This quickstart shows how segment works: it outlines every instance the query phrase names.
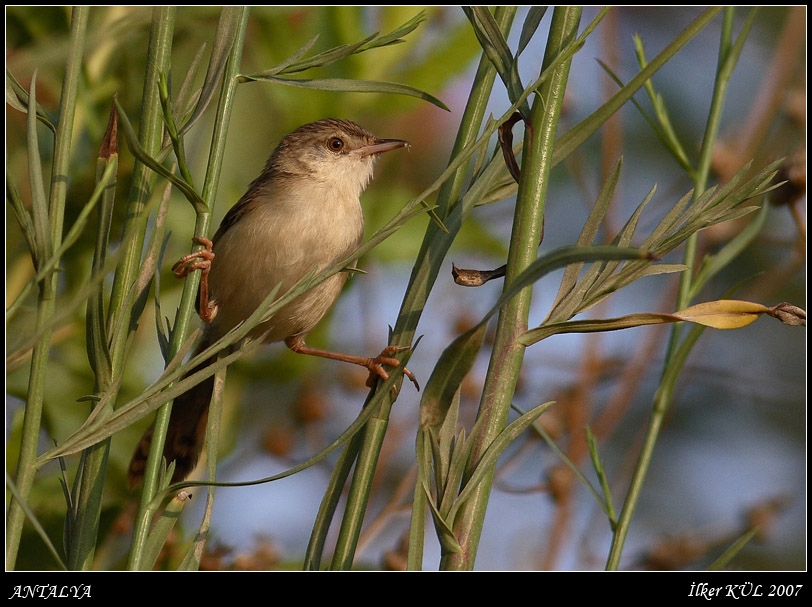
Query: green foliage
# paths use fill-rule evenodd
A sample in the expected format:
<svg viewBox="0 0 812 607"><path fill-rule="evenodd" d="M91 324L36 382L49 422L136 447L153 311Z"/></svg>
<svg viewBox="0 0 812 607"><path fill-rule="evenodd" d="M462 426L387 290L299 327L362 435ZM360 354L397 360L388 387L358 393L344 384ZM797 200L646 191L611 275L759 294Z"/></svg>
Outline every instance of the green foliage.
<svg viewBox="0 0 812 607"><path fill-rule="evenodd" d="M493 304L445 343L425 386L413 431L415 476L408 488L411 519L404 559L410 569L423 568L432 521L442 569L473 569L499 465L528 435L538 434L601 508L612 543L605 567L616 568L682 368L703 331L699 327L683 334L682 321L733 329L762 315L805 326L805 312L799 307L733 301L713 283L752 247L764 227L779 161L746 158L718 184L709 186L727 89L756 18L749 12L734 36L734 9L707 8L649 59L639 36L634 41L637 72L626 82L602 61L617 89L568 129L565 102L573 62L599 34L610 9L600 10L585 24L579 7L529 8L516 26L517 7L480 8L342 7L159 7L10 8L7 12L7 198L17 224L7 230L7 393L26 405L12 417L7 444L7 567L84 569L199 569L207 553L216 488L272 483L328 461L332 472L302 563L308 569L358 567L362 531L384 462L393 404L402 394L404 365L422 355L418 326L453 246L507 257L502 287ZM360 249L321 273L311 273L285 294L275 290L245 323L185 363L194 341L196 272L180 285L167 269L193 236L210 236L215 221L255 174L280 134L327 115L362 116L364 124L388 137L413 124L430 124L456 106L445 98L474 61L479 61L445 169L430 164L427 177L389 167L385 187L369 191L368 232ZM277 309L361 257L412 264L411 276L389 337L401 365L369 392L359 415L328 445L277 475L238 483L216 482L218 438L229 404L222 387L227 367L261 345L244 337ZM674 325L651 406L652 416L627 490L601 452L607 439L588 419L581 458L543 427L565 404L548 401L522 412L516 404L527 349L563 333L596 333L668 322ZM556 168L570 162L626 106L636 107L691 187L667 197L669 207L652 220L655 187L623 218L615 215L625 163L604 157L607 170L575 243L540 251ZM693 40L721 19L720 50L701 148L694 160L674 118L673 103L653 79ZM172 399L214 373L217 387L209 421L208 482L189 481L169 487L172 470L159 458ZM669 314L643 312L618 318L574 319L641 281L675 274L682 281ZM157 411L155 436L131 539L122 551L112 521L125 516L128 497L121 480L137 434ZM205 512L192 541L172 552L172 538L192 487L208 486ZM501 243L477 211L513 200L511 241ZM544 321L528 329L534 284L554 279L559 269L560 282ZM465 384L483 354L490 357L474 420L463 409ZM736 221L746 225L709 251L699 248L701 234ZM736 558L755 531L748 531L711 566L718 567ZM530 77L518 67L543 43L543 56ZM524 128L518 145L504 129L518 117ZM488 106L502 89L508 99L494 116ZM219 361L186 378L187 372L214 355ZM238 384L242 371L234 365L227 385ZM443 137L413 134L442 148ZM651 108L633 97L644 90Z"/></svg>

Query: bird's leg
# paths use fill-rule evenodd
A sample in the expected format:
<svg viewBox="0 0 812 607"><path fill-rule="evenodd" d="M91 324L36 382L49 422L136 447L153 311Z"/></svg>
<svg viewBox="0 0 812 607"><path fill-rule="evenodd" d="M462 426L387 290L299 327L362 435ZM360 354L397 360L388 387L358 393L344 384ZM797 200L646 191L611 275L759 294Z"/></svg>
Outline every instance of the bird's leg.
<svg viewBox="0 0 812 607"><path fill-rule="evenodd" d="M212 249L213 245L212 241L203 237L194 237L193 240L204 247L198 251L185 255L172 266L172 270L176 278L183 278L193 271L201 269L198 297L198 314L204 322L211 322L217 312L217 303L209 300L208 287L208 277L215 254Z"/></svg>
<svg viewBox="0 0 812 607"><path fill-rule="evenodd" d="M387 346L377 357L372 358L333 352L307 346L302 335L294 335L284 340L287 347L297 353L325 358L355 364L367 368L370 374L365 384L371 388L378 377L385 381L390 377L383 366L397 367L401 362L390 355L409 348L398 346ZM419 385L413 373L408 369L404 368L403 372L414 384L419 391Z"/></svg>

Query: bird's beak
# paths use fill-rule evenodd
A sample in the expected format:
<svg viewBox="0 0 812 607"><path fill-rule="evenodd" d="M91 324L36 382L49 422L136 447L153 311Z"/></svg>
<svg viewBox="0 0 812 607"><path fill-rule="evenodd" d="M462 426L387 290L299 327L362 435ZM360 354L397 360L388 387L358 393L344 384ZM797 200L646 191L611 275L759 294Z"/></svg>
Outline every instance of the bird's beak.
<svg viewBox="0 0 812 607"><path fill-rule="evenodd" d="M397 139L376 139L375 143L355 149L350 153L363 157L374 155L378 155L388 151L394 150L403 147L409 147L410 144L406 141Z"/></svg>

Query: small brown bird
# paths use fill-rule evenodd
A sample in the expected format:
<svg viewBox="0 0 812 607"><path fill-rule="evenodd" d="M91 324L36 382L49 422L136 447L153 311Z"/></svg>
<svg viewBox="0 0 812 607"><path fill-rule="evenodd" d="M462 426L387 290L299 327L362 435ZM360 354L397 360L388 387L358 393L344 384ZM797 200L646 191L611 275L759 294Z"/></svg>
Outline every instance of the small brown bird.
<svg viewBox="0 0 812 607"><path fill-rule="evenodd" d="M405 140L377 138L358 124L348 120L324 119L303 126L284 137L267 162L265 168L234 207L228 211L212 240L198 239L207 248L183 257L172 269L179 278L199 268L202 272L198 301L198 313L207 324L196 352L201 352L251 315L277 284L283 294L310 271L327 268L353 252L361 242L364 220L359 197L372 178L374 162L382 153L409 145ZM295 299L253 330L252 336L264 335L267 342L284 341L292 351L362 365L370 370L369 386L378 378L388 378L383 366L398 366L398 360L390 356L401 348L387 347L374 359L314 349L305 344L305 337L334 305L346 280L348 272L339 272ZM184 480L195 467L202 449L214 380L211 376L174 400L163 455L168 463L176 462L172 482ZM142 480L153 432L150 426L140 441L129 466L128 483L133 488ZM414 376L406 369L404 373L417 385ZM214 361L208 360L190 374Z"/></svg>

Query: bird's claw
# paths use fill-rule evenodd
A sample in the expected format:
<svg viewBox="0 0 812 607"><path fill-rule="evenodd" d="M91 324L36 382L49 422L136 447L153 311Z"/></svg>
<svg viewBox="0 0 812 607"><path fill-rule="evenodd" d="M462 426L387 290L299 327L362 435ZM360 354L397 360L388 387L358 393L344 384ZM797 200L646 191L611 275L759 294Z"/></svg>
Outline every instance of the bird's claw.
<svg viewBox="0 0 812 607"><path fill-rule="evenodd" d="M403 346L387 346L377 357L368 359L366 366L370 372L369 376L366 382L366 386L372 388L379 377L383 381L389 380L389 375L384 368L384 365L392 367L397 367L401 364L399 360L390 355L410 348ZM415 376L409 369L404 367L403 370L404 375L412 381L419 392L420 386ZM392 389L397 393L396 387Z"/></svg>
<svg viewBox="0 0 812 607"><path fill-rule="evenodd" d="M193 240L204 247L199 250L184 256L174 264L171 268L176 278L184 278L194 270L201 270L201 274L198 295L198 313L202 320L209 323L215 317L218 308L215 302L209 300L208 285L208 275L210 271L212 262L215 257L213 250L213 243L210 239L202 237L194 237Z"/></svg>

